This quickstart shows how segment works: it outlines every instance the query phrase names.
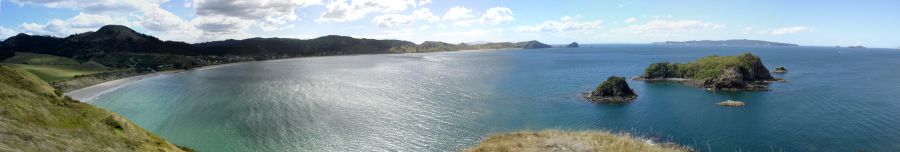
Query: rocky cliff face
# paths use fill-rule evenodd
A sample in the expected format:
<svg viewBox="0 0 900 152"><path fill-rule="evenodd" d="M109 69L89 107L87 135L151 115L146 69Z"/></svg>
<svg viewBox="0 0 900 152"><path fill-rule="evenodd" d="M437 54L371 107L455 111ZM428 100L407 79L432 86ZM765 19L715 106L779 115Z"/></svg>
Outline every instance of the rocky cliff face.
<svg viewBox="0 0 900 152"><path fill-rule="evenodd" d="M190 151L176 146L146 131L123 117L108 111L66 97L35 76L26 72L16 70L0 65L0 151Z"/></svg>
<svg viewBox="0 0 900 152"><path fill-rule="evenodd" d="M763 64L760 58L749 53L737 56L709 56L690 63L654 63L649 66L640 80L661 81L670 81L674 80L688 85L702 87L712 90L725 90L740 91L744 90L753 91L760 91L767 90L766 83L777 79L772 77L769 71Z"/></svg>
<svg viewBox="0 0 900 152"><path fill-rule="evenodd" d="M600 85L596 89L585 96L585 97L593 102L598 103L617 103L630 102L638 96L634 92L628 85L624 77L611 76Z"/></svg>

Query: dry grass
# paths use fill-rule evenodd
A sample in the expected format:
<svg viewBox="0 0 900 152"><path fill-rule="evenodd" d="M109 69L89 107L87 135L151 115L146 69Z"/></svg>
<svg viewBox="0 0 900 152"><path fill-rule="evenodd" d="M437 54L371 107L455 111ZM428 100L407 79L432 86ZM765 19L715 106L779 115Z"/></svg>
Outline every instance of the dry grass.
<svg viewBox="0 0 900 152"><path fill-rule="evenodd" d="M727 100L726 101L717 103L717 104L721 106L732 107L741 107L746 105L745 103L741 101Z"/></svg>
<svg viewBox="0 0 900 152"><path fill-rule="evenodd" d="M653 144L627 134L615 134L604 131L571 131L545 130L536 132L532 131L525 131L510 133L492 135L476 146L463 150L467 152L536 152L559 151L598 151L621 152L675 152L692 151L688 148L671 144Z"/></svg>
<svg viewBox="0 0 900 152"><path fill-rule="evenodd" d="M124 118L111 112L66 97L35 76L29 73L0 65L0 151L185 151L178 147L150 133Z"/></svg>

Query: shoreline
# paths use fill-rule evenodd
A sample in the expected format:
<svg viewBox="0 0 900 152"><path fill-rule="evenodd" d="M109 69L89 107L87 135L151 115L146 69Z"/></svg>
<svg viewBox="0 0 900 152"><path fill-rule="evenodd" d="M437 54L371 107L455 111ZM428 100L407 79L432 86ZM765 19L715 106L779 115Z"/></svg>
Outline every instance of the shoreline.
<svg viewBox="0 0 900 152"><path fill-rule="evenodd" d="M108 92L116 89L122 86L135 82L149 78L177 73L185 71L186 70L172 70L168 71L163 71L150 73L128 77L123 78L109 81L98 84L75 90L63 93L64 95L79 101L86 102Z"/></svg>
<svg viewBox="0 0 900 152"><path fill-rule="evenodd" d="M237 62L204 66L192 69L184 69L161 71L131 76L108 81L90 86L65 92L64 95L79 101L88 103L87 101L94 99L108 92L113 91L123 86L149 78L174 74L195 70L202 70L227 66L240 64L244 64L258 62L274 61L296 59L322 57L347 56L362 55L386 55L409 54L435 53L444 52L453 52L476 51L500 51L520 49L521 48L502 48L498 49L484 49L466 50L444 51L429 52L409 53L396 53L374 54L353 54L341 55L319 56L306 56L276 59L257 61L253 61Z"/></svg>

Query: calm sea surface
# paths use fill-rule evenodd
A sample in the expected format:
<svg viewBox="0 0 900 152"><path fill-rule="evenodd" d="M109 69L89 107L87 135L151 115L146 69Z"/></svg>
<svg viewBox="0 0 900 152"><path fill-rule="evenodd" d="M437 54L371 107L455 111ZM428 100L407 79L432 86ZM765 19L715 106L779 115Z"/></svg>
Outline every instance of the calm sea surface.
<svg viewBox="0 0 900 152"><path fill-rule="evenodd" d="M126 116L141 126L177 144L204 151L454 151L475 145L488 134L521 130L559 129L566 130L604 130L623 131L692 146L701 151L779 151L899 151L900 145L900 51L884 49L856 49L817 47L754 47L634 45L587 45L574 49L563 48L528 50L478 51L406 54L313 57L227 65L150 78L135 82L95 98L90 103ZM672 83L647 83L629 80L629 84L640 96L630 104L602 105L588 103L580 97L580 93L587 92L611 75L632 77L638 75L651 63L664 61L685 62L709 55L736 55L745 52L758 54L770 70L777 66L787 66L789 73L773 75L791 82L770 84L772 91L716 93ZM744 101L748 106L736 108L721 107L714 104L728 99Z"/></svg>

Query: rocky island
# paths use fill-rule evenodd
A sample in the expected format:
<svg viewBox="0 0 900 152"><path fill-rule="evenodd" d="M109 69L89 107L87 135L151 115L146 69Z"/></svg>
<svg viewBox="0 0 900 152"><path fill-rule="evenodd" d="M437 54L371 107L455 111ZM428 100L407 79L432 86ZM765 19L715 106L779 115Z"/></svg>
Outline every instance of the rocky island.
<svg viewBox="0 0 900 152"><path fill-rule="evenodd" d="M573 42L565 46L567 48L578 48L580 47L578 43L577 42Z"/></svg>
<svg viewBox="0 0 900 152"><path fill-rule="evenodd" d="M749 53L736 56L720 56L714 55L705 57L689 63L672 63L664 62L651 64L645 71L645 74L634 79L651 82L658 82L662 81L673 82L679 82L686 85L706 88L712 91L764 91L768 90L768 82L782 80L773 77L762 63L761 58Z"/></svg>
<svg viewBox="0 0 900 152"><path fill-rule="evenodd" d="M611 76L600 85L593 91L587 94L585 94L585 98L595 103L622 103L629 102L635 99L637 96L634 92L628 85L624 77Z"/></svg>

